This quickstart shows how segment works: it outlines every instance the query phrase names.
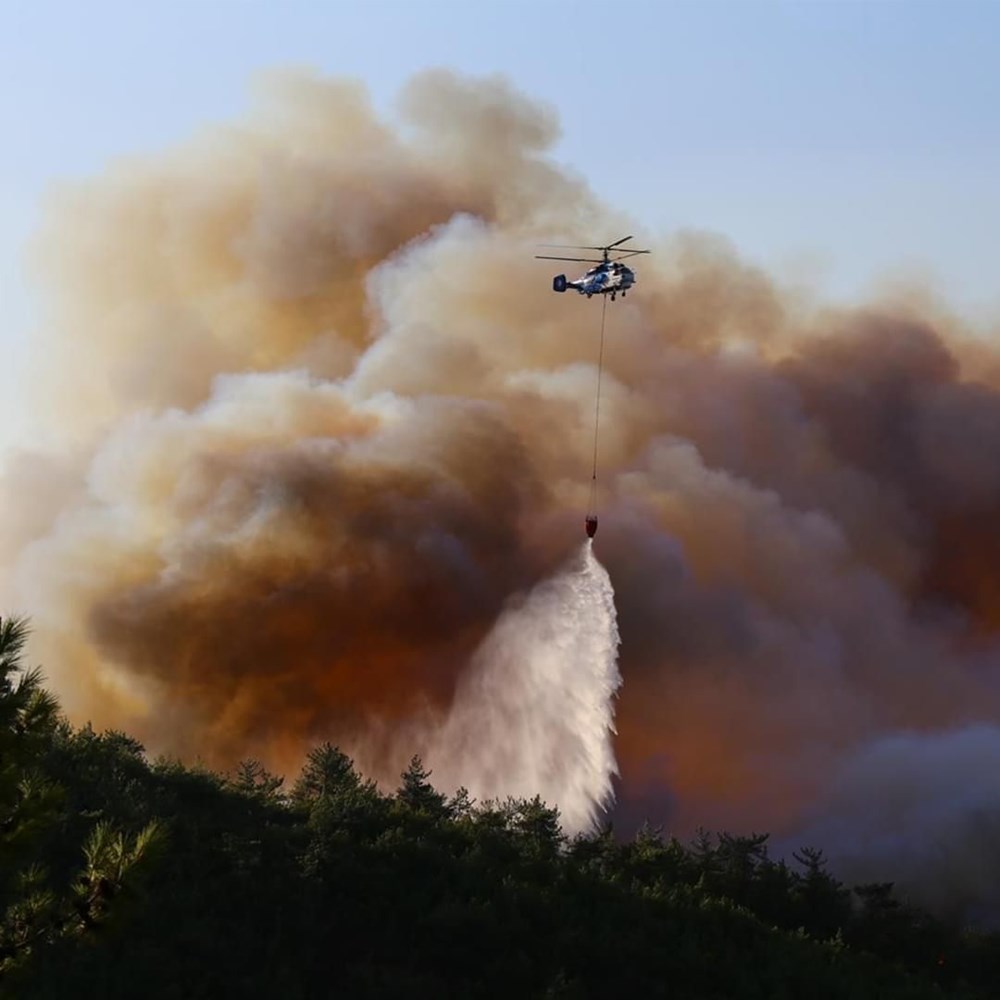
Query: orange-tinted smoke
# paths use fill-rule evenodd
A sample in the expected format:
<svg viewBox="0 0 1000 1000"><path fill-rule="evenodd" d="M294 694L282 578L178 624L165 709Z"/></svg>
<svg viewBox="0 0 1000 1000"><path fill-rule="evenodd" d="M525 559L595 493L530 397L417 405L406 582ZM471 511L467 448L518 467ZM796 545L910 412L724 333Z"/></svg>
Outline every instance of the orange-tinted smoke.
<svg viewBox="0 0 1000 1000"><path fill-rule="evenodd" d="M358 85L309 77L281 79L260 115L172 156L122 167L57 199L36 253L54 298L48 337L38 356L39 393L66 448L10 465L3 487L11 511L1 549L19 606L37 621L37 649L75 716L131 727L155 747L226 764L250 752L288 770L321 738L354 745L448 703L457 680L509 597L546 577L579 543L589 482L599 303L551 292L551 268L532 259L535 242L603 242L637 230L546 156L558 132L554 116L501 82L433 72L415 79L400 100L400 121L378 117ZM1000 394L996 350L970 341L945 312L916 300L829 311L787 293L716 238L687 234L654 242L629 299L610 304L601 433L600 526L596 549L616 588L624 682L617 717L621 807L688 829L699 824L792 831L824 804L832 780L863 748L893 732L940 733L991 720L997 714Z"/></svg>

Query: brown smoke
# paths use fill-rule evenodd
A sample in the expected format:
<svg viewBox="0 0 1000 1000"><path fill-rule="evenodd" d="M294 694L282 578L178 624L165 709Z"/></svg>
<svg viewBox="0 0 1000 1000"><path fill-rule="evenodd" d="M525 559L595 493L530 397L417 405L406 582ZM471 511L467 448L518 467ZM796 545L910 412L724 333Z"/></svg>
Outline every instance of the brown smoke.
<svg viewBox="0 0 1000 1000"><path fill-rule="evenodd" d="M551 269L531 258L535 242L604 242L633 229L545 156L558 134L554 116L500 82L431 72L414 80L401 98L399 123L380 120L356 84L297 76L273 81L260 115L169 157L127 166L58 197L36 255L55 295L49 338L39 350L39 403L68 444L60 454L20 456L6 471L3 552L11 593L39 628L37 650L75 716L132 728L153 746L226 765L251 752L286 770L321 738L351 744L448 702L471 656L511 595L542 580L579 544L588 480L600 303L551 293ZM602 524L596 548L616 588L624 682L617 717L623 815L651 812L682 832L695 825L766 828L791 837L838 802L847 823L880 788L856 783L859 767L886 740L916 768L925 740L975 727L977 748L1000 745L997 629L1000 623L1000 351L971 337L944 308L915 296L856 309L824 310L784 291L715 238L682 233L639 260L639 285L610 308L602 421ZM978 780L983 753L954 753L940 787Z"/></svg>

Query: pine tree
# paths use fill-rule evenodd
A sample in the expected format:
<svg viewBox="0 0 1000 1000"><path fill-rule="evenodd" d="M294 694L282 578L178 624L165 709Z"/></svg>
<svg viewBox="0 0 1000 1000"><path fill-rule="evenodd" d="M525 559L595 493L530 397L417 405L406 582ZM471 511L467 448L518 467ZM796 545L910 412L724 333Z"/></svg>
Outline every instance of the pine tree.
<svg viewBox="0 0 1000 1000"><path fill-rule="evenodd" d="M401 775L402 783L397 796L399 800L414 810L435 815L443 815L446 811L446 797L434 789L429 780L431 773L424 768L420 756L414 754L406 771Z"/></svg>
<svg viewBox="0 0 1000 1000"><path fill-rule="evenodd" d="M355 769L352 759L335 746L326 743L309 752L303 769L293 789L292 799L297 805L304 806L313 804L316 800L354 790L359 787L361 780Z"/></svg>

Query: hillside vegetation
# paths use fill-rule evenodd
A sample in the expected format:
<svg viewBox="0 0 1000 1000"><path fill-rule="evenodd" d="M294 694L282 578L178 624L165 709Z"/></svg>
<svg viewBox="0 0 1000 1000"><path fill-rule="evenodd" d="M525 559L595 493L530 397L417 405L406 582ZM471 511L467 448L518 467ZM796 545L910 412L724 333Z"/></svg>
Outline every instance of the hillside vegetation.
<svg viewBox="0 0 1000 1000"><path fill-rule="evenodd" d="M71 728L37 672L21 670L26 623L6 618L0 624L0 991L3 997L200 998L465 997L876 998L990 997L1000 977L1000 938L943 923L899 900L890 884L844 887L827 871L821 851L804 848L790 865L768 857L767 836L703 835L688 845L648 829L624 843L609 830L570 840L561 833L557 812L539 800L480 803L440 794L416 757L391 795L364 779L336 746L317 746L291 787L252 760L226 775L147 756L139 743L123 733Z"/></svg>

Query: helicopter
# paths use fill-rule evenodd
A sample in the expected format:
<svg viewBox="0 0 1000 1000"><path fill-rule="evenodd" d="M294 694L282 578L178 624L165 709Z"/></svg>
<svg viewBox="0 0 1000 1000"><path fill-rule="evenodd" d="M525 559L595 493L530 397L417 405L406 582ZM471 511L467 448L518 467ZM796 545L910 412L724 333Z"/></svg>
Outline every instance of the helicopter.
<svg viewBox="0 0 1000 1000"><path fill-rule="evenodd" d="M602 251L602 258L574 258L559 256L535 255L536 259L575 261L598 264L590 269L580 279L569 281L563 273L553 278L553 290L561 293L572 287L589 298L595 294L610 295L613 302L620 291L623 298L636 281L635 271L620 262L628 256L651 253L649 250L624 248L615 250L633 237L629 235L606 246L539 245L548 248L577 249ZM611 259L611 252L621 255Z"/></svg>

